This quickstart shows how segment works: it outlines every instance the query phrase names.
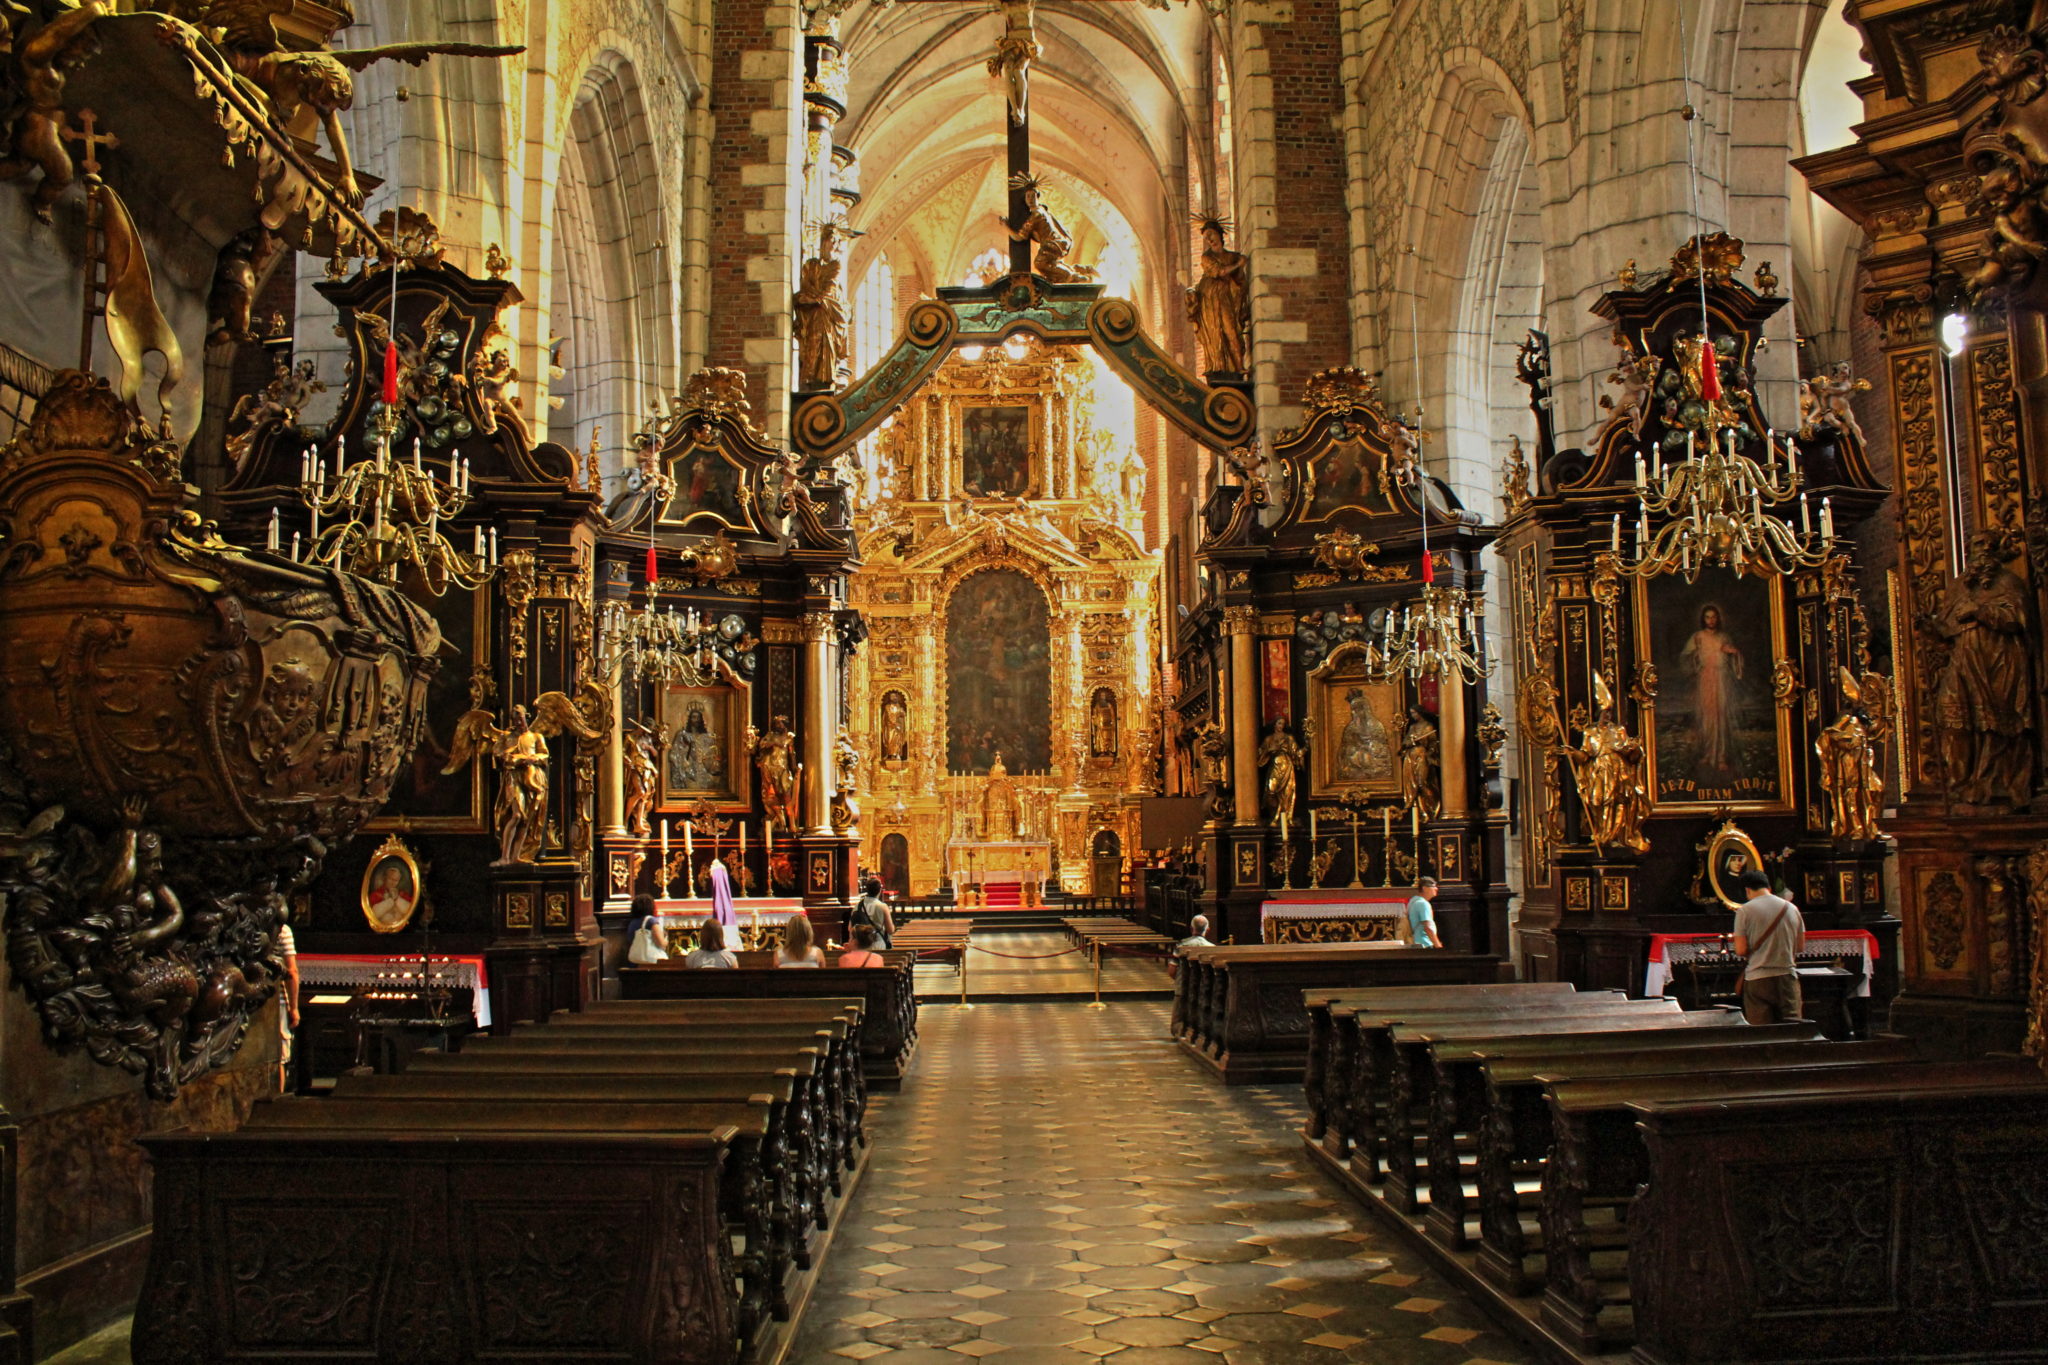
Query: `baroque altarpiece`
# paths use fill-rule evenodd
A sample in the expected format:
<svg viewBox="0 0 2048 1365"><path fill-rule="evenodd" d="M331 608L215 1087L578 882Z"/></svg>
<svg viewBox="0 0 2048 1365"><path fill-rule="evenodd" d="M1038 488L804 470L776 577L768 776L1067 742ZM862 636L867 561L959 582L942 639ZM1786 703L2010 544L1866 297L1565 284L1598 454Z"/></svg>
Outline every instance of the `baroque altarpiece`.
<svg viewBox="0 0 2048 1365"><path fill-rule="evenodd" d="M2048 5L2029 0L1965 6L1912 2L1851 10L1875 73L1852 86L1865 102L1853 145L1796 162L1813 190L1852 218L1867 235L1863 300L1882 359L1874 408L1897 449L1896 659L1900 708L1899 892L1904 988L1892 1015L1896 1027L1935 1039L1948 1055L2040 1046L2048 1003L2048 831L2041 628L2048 544L2048 407L2039 390L2048 369L2048 297L2039 265L2048 245Z"/></svg>
<svg viewBox="0 0 2048 1365"><path fill-rule="evenodd" d="M1026 901L1055 886L1073 893L1121 894L1123 884L1096 885L1095 859L1118 865L1138 844L1137 795L1155 790L1158 555L1144 548L1145 469L1135 452L1120 452L1091 423L1090 361L1079 349L1040 345L1026 334L1006 345L959 352L940 367L880 435L874 500L861 510L863 567L853 592L871 638L851 670L850 712L855 748L868 757L863 861L899 893L921 895L946 887L972 901L988 886L1016 884Z"/></svg>
<svg viewBox="0 0 2048 1365"><path fill-rule="evenodd" d="M1420 434L1389 411L1371 375L1341 368L1318 374L1306 385L1302 425L1278 434L1267 449L1243 445L1224 454L1221 478L1203 508L1203 600L1179 623L1175 644L1179 689L1167 738L1172 789L1201 795L1208 805L1198 852L1213 926L1241 943L1268 937L1267 910L1302 891L1358 902L1405 900L1416 876L1435 875L1443 886L1436 913L1448 947L1504 954L1508 940L1500 766L1506 732L1488 694L1481 556L1495 530L1425 469ZM1451 631L1478 648L1466 666L1388 668L1385 646L1421 620L1424 592L1457 594Z"/></svg>
<svg viewBox="0 0 2048 1365"><path fill-rule="evenodd" d="M1531 453L1517 445L1506 473L1507 518L1499 546L1513 620L1525 895L1516 933L1529 977L1643 992L1653 936L1726 932L1745 871L1763 871L1803 908L1810 929L1867 929L1877 941L1878 993L1896 991L1896 921L1887 914L1883 875L1890 847L1875 817L1890 766L1889 643L1865 606L1854 559L1855 530L1883 500L1840 376L1804 383L1799 413L1767 414L1755 378L1765 323L1786 304L1767 264L1744 281L1742 243L1718 233L1683 244L1664 271L1639 273L1633 261L1593 310L1612 326L1618 354L1602 405L1609 413L1584 448L1560 448L1550 417L1547 340L1532 332L1519 362L1540 433Z"/></svg>

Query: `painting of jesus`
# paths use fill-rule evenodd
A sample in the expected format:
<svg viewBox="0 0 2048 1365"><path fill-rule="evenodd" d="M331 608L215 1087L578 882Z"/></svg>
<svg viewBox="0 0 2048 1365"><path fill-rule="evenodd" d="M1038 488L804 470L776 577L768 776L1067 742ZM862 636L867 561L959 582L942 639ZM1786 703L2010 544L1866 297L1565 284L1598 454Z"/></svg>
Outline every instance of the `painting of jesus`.
<svg viewBox="0 0 2048 1365"><path fill-rule="evenodd" d="M1676 576L1651 581L1639 587L1638 612L1640 655L1654 666L1657 683L1645 729L1650 740L1653 795L1658 807L1706 805L1753 809L1781 807L1787 792L1788 720L1773 694L1774 642L1783 637L1776 591L1770 581L1711 568L1691 584Z"/></svg>

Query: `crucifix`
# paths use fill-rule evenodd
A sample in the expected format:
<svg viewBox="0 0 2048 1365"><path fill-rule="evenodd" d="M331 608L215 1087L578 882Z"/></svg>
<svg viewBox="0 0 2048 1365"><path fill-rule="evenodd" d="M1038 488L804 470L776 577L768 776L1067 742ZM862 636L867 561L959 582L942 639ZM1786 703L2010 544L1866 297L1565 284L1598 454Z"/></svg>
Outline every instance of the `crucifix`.
<svg viewBox="0 0 2048 1365"><path fill-rule="evenodd" d="M105 248L102 199L96 191L101 182L99 172L103 169L97 154L102 147L110 149L121 145L119 137L98 127L96 112L88 107L80 110L78 129L59 122L60 138L82 144L83 154L78 164L84 176L87 210L84 258L86 267L79 371L90 372L94 322L104 311L101 300L108 287L101 277Z"/></svg>
<svg viewBox="0 0 2048 1365"><path fill-rule="evenodd" d="M1072 237L1040 199L1031 160L1029 83L1032 65L1042 53L1034 28L1035 0L994 0L1003 21L1003 30L995 52L987 61L988 72L1003 79L1007 113L1006 123L1008 211L1002 218L1011 238L1011 269L1013 276L1035 273L1053 283L1093 280L1094 270L1067 265L1064 258L1072 248Z"/></svg>

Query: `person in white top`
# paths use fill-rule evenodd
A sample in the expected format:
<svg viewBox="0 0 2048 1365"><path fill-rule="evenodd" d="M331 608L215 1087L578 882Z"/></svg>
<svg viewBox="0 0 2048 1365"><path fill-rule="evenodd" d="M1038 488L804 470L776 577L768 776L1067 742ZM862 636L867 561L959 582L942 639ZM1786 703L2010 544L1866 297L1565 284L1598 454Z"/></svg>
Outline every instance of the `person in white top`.
<svg viewBox="0 0 2048 1365"><path fill-rule="evenodd" d="M815 944L813 929L807 916L800 911L793 914L783 927L781 944L777 954L776 966L790 968L822 968L824 960L822 952Z"/></svg>

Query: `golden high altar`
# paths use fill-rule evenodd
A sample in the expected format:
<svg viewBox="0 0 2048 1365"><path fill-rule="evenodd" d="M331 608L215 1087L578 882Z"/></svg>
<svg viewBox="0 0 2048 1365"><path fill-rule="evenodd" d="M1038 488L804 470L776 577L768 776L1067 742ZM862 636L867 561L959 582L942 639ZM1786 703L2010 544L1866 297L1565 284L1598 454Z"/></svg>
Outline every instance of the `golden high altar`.
<svg viewBox="0 0 2048 1365"><path fill-rule="evenodd" d="M1020 885L1027 900L1047 876L1073 892L1120 890L1091 887L1090 852L1129 853L1137 832L1136 796L1151 791L1158 672L1157 594L1161 557L1146 548L1144 463L1094 427L1088 357L1076 349L1019 340L948 359L878 438L882 455L859 522L865 571L851 584L851 599L868 625L870 641L850 666L847 714L855 747L874 758L866 768L862 859L899 893L918 895L997 882Z"/></svg>

